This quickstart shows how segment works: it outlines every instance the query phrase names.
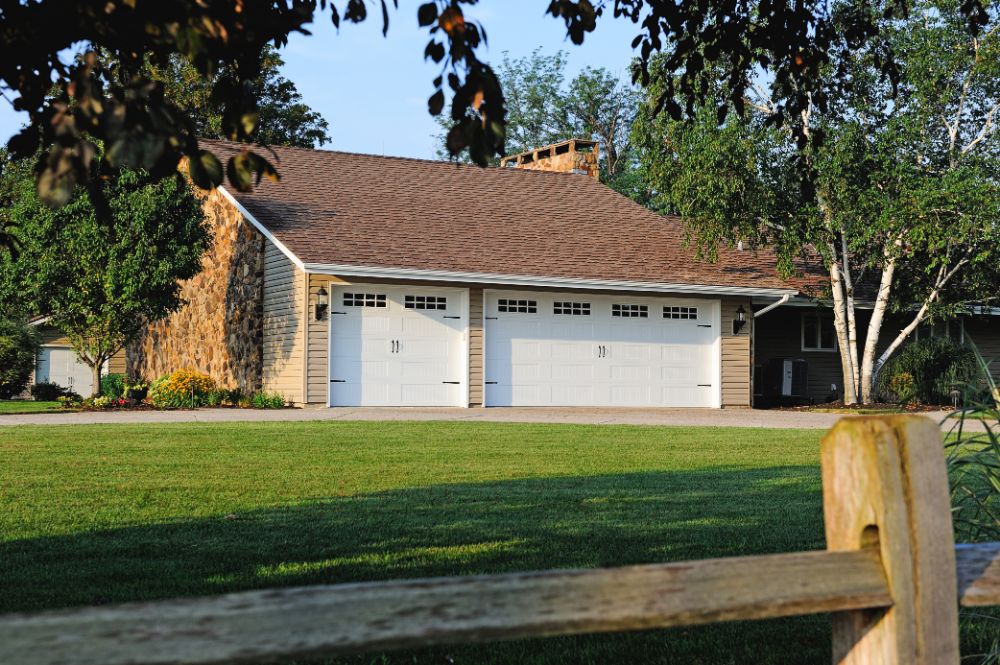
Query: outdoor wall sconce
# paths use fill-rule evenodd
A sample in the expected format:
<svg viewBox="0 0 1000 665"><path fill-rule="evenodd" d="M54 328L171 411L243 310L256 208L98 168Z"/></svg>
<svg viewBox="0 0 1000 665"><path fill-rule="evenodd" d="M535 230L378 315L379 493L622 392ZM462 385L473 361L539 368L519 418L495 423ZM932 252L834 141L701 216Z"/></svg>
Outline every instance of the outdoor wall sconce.
<svg viewBox="0 0 1000 665"><path fill-rule="evenodd" d="M317 321L323 320L328 308L328 292L324 287L320 287L317 293L317 298L315 306L315 317Z"/></svg>
<svg viewBox="0 0 1000 665"><path fill-rule="evenodd" d="M746 324L746 310L741 304L736 312L736 316L733 321L733 334L737 336Z"/></svg>

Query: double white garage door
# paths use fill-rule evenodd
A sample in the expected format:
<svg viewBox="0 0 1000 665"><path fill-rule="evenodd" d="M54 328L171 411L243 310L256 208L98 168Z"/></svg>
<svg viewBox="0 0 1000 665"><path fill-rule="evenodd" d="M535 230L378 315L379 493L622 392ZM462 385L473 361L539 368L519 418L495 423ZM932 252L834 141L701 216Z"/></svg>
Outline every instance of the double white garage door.
<svg viewBox="0 0 1000 665"><path fill-rule="evenodd" d="M524 406L719 407L719 301L550 292L486 291L484 306L484 383L486 406ZM466 406L468 402L468 290L355 285L333 289L330 308L330 404L334 406Z"/></svg>

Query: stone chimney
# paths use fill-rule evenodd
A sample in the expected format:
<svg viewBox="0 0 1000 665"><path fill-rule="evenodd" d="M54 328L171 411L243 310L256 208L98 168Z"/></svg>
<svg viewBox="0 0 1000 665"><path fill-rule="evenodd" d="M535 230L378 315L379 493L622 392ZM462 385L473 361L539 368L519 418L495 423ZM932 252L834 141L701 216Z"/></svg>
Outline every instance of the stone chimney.
<svg viewBox="0 0 1000 665"><path fill-rule="evenodd" d="M571 139L529 151L503 157L500 163L501 167L558 172L584 174L599 180L599 150L597 141L579 139Z"/></svg>

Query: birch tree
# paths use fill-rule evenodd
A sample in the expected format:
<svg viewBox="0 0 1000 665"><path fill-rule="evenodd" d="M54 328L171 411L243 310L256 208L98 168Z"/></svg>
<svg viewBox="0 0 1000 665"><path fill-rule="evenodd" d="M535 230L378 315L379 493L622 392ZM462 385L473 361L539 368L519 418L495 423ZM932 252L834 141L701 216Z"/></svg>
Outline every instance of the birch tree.
<svg viewBox="0 0 1000 665"><path fill-rule="evenodd" d="M663 120L646 113L636 125L642 160L664 204L687 218L690 238L709 259L720 243L743 243L773 251L785 276L807 268L826 274L826 289L813 295L831 305L843 372L844 402L873 402L873 390L881 367L922 323L965 311L972 304L989 304L1000 293L1000 135L995 128L1000 110L1000 22L995 5L985 30L974 37L964 30L958 4L950 0L917 1L907 19L884 20L881 39L859 49L847 50L829 70L850 72L847 77L830 76L825 94L829 102L824 111L807 103L798 120L809 144L769 120L779 109L765 70L744 100L753 113L747 121L728 121L718 128L716 106L708 105L690 122ZM896 82L882 76L877 63L886 51L894 52L900 75ZM886 331L886 316L893 311L905 320L901 330Z"/></svg>

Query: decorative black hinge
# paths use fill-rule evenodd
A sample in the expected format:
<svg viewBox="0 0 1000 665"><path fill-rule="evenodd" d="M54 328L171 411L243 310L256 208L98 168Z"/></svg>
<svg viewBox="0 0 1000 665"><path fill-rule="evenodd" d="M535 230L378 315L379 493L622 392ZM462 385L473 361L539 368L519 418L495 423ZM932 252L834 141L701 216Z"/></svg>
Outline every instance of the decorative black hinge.
<svg viewBox="0 0 1000 665"><path fill-rule="evenodd" d="M329 381L332 383L346 383L346 380L332 379Z"/></svg>
<svg viewBox="0 0 1000 665"><path fill-rule="evenodd" d="M485 384L488 385L495 385L499 383L496 381L486 381Z"/></svg>
<svg viewBox="0 0 1000 665"><path fill-rule="evenodd" d="M709 328L713 327L710 325L712 324L698 324L698 327Z"/></svg>
<svg viewBox="0 0 1000 665"><path fill-rule="evenodd" d="M487 320L497 320L498 318L499 317L494 317L488 316L484 318Z"/></svg>
<svg viewBox="0 0 1000 665"><path fill-rule="evenodd" d="M458 381L442 381L443 384L447 384L458 385L462 382Z"/></svg>
<svg viewBox="0 0 1000 665"><path fill-rule="evenodd" d="M461 319L461 316L445 316L442 318L447 319Z"/></svg>
<svg viewBox="0 0 1000 665"><path fill-rule="evenodd" d="M329 313L337 315L345 315L348 313L344 311L332 311Z"/></svg>
<svg viewBox="0 0 1000 665"><path fill-rule="evenodd" d="M712 384L697 384L698 387L712 387Z"/></svg>

